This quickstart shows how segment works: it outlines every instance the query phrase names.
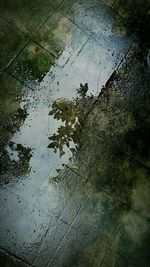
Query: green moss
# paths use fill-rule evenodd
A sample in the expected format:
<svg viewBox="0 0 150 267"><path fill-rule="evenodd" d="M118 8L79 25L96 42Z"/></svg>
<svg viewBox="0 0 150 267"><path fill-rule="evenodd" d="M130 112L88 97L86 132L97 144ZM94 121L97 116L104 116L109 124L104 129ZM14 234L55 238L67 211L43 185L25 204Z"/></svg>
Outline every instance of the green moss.
<svg viewBox="0 0 150 267"><path fill-rule="evenodd" d="M30 43L22 52L10 68L10 72L11 71L20 78L23 82L32 81L41 81L44 75L49 71L50 67L54 64L55 60L55 58L46 52L44 50L34 43Z"/></svg>
<svg viewBox="0 0 150 267"><path fill-rule="evenodd" d="M34 80L38 79L41 80L41 79L45 73L49 70L50 66L54 63L54 60L53 60L44 53L42 53L42 51L37 45L34 49L33 53L31 52L25 54L24 57L24 58L20 65L22 64L22 66L26 73L28 73L28 71L31 75L31 78Z"/></svg>

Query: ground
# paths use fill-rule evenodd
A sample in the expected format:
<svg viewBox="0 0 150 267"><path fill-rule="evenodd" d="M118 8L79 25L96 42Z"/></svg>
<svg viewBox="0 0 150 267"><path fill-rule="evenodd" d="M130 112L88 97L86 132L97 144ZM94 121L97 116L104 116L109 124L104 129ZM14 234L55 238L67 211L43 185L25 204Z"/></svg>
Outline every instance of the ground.
<svg viewBox="0 0 150 267"><path fill-rule="evenodd" d="M113 9L113 1L107 0L33 0L29 1L1 0L0 5L0 54L1 58L0 65L0 170L0 265L5 267L12 266L59 267L148 267L150 260L149 254L150 216L150 184L149 180L150 166L149 131L150 127L149 110L149 68L143 66L136 56L134 49L134 38L130 36L125 36L113 28L116 13Z"/></svg>

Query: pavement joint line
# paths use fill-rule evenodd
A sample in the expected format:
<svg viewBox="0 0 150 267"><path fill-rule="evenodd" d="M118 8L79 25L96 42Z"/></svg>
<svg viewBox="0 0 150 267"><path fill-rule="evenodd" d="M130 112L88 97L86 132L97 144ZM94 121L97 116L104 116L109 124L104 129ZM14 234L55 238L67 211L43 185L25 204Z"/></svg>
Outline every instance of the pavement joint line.
<svg viewBox="0 0 150 267"><path fill-rule="evenodd" d="M104 86L104 89L108 87L111 81L112 82L114 79L114 77L116 73L120 68L122 63L123 63L124 59L126 61L128 55L132 49L132 48L134 44L131 44L129 48L125 54L123 56L119 63L117 64L112 73L106 82ZM101 95L101 91L98 96L99 99Z"/></svg>
<svg viewBox="0 0 150 267"><path fill-rule="evenodd" d="M97 185L94 184L96 183L91 182L89 179L84 177L84 176L77 172L75 172L76 174L77 175L82 178L85 182L89 182L92 186L93 189L96 188L100 189L102 191L106 194L108 195L116 201L121 203L123 205L127 207L127 208L131 208L130 207L127 203L116 197L110 193L102 187ZM73 170L67 165L65 165L66 167L70 169L70 171L74 172L74 170ZM103 172L104 172L107 167L108 166L106 166ZM112 157L111 155L109 159L113 158Z"/></svg>
<svg viewBox="0 0 150 267"><path fill-rule="evenodd" d="M78 57L82 51L86 44L87 44L91 37L91 35L90 35L83 44L79 51L78 52L74 60L75 61ZM74 63L73 61L71 65Z"/></svg>
<svg viewBox="0 0 150 267"><path fill-rule="evenodd" d="M49 225L49 226L45 233L43 238L41 238L41 240L37 249L37 252L40 253L42 249L42 246L45 241L47 235L49 231L52 226L53 225ZM58 219L54 226L54 231L52 232L55 232L58 226L59 222L63 222L64 224L69 225L69 224L61 219L60 219L62 214L62 212ZM37 256L36 254L33 260L33 264L35 260L36 260Z"/></svg>
<svg viewBox="0 0 150 267"><path fill-rule="evenodd" d="M99 100L103 93L102 89L103 90L105 90L109 85L109 83L113 81L114 76L119 69L124 60L126 60L128 55L132 49L134 44L132 44L129 48L128 50L121 60L121 62L119 62L118 66L114 69L112 73L106 82L105 85L102 85L100 93L98 95L92 105L88 112L86 114L83 120L83 122L81 122L81 125L84 126L85 122L85 121L88 117L91 112L95 106L96 104ZM93 38L92 36L94 35L91 35L91 38Z"/></svg>
<svg viewBox="0 0 150 267"><path fill-rule="evenodd" d="M53 6L53 4L50 5L56 10L60 7L64 0L61 0L60 3L56 4L56 6Z"/></svg>
<svg viewBox="0 0 150 267"><path fill-rule="evenodd" d="M5 186L1 186L3 187L0 186L0 190L1 192L1 189L8 192L8 193L20 198L22 201L26 201L28 203L32 204L34 208L35 207L38 211L39 210L39 206L32 201L28 200L22 196L19 192L12 191L12 190ZM50 212L46 211L42 208L41 210L40 208L40 212L43 214L48 215L46 216L50 215Z"/></svg>
<svg viewBox="0 0 150 267"><path fill-rule="evenodd" d="M11 65L13 64L16 59L26 47L30 42L30 39L27 39L23 46L19 49L18 48L18 52L17 50L16 52L12 58L4 68L0 74L1 75L3 75L4 72L8 70Z"/></svg>
<svg viewBox="0 0 150 267"><path fill-rule="evenodd" d="M0 14L0 17L4 22L8 24L16 31L20 32L22 35L27 36L28 39L30 37L22 31L16 26L14 25L8 20L2 16Z"/></svg>
<svg viewBox="0 0 150 267"><path fill-rule="evenodd" d="M109 248L108 246L108 252L106 256L105 254L105 257L106 259L109 252L114 252L113 246L117 237L120 232L122 228L121 223L120 224L118 227L118 231L117 229L116 235L115 235L111 245L110 246ZM125 258L125 256L120 253L117 252L117 255L122 256L120 257ZM133 258L129 255L128 254L129 258ZM102 265L99 267L103 267L103 262ZM105 259L104 260L105 262Z"/></svg>
<svg viewBox="0 0 150 267"><path fill-rule="evenodd" d="M111 5L109 5L106 1L102 0L100 1L102 1L104 5L107 5L105 6L109 8L109 9L114 11L113 8L113 1Z"/></svg>
<svg viewBox="0 0 150 267"><path fill-rule="evenodd" d="M33 84L32 86L27 83L27 84L25 83L14 74L10 71L9 72L9 68L15 61L20 55L23 50L31 43L33 42L46 52L48 54L52 56L56 59L59 59L56 57L42 46L37 42L34 40L33 40L30 38L23 48L19 51L18 52L12 60L11 63L10 61L8 66L6 66L6 67L3 71L1 74L0 72L0 76L4 74L4 71L5 72L10 75L19 82L23 85L31 89L32 90L33 90L33 86L37 84Z"/></svg>
<svg viewBox="0 0 150 267"><path fill-rule="evenodd" d="M39 27L36 31L36 34L40 32L40 31L44 25L49 19L53 14L55 11L55 9L51 4L51 6L54 10L54 11L50 11L49 14L50 15L47 15L45 19L43 21ZM31 37L34 38L34 35Z"/></svg>
<svg viewBox="0 0 150 267"><path fill-rule="evenodd" d="M98 5L95 5L85 9L86 10L94 9L95 8L101 6L101 4L96 4ZM104 5L106 4L102 1L104 4Z"/></svg>
<svg viewBox="0 0 150 267"><path fill-rule="evenodd" d="M124 60L127 59L127 55L128 55L132 48L132 46L130 46L130 47L125 55L122 59L120 63L118 65L116 69L114 69L112 73L106 82L104 86L103 84L101 87L101 91L100 92L93 103L91 107L87 112L83 120L82 122L81 120L81 125L84 126L85 122L85 121L88 117L91 112L95 106L96 104L99 100L105 90L108 86L111 81L113 81L114 76ZM92 35L91 36L92 38Z"/></svg>
<svg viewBox="0 0 150 267"><path fill-rule="evenodd" d="M55 232L59 223L60 222L61 222L66 225L70 227L70 228L72 227L72 223L74 219L73 219L71 223L69 223L62 219L61 217L63 213L64 208L65 210L66 205L67 204L65 204L61 213L58 220L57 221L54 228L54 232ZM43 244L47 235L49 231L51 226L49 226L45 234L44 235L44 236L40 243L38 248L37 249L38 253L40 253L42 248L42 244ZM35 256L33 260L33 264L35 260L36 260L37 256ZM61 242L61 239L57 247L56 246L56 250L58 246L59 246ZM83 201L81 205L79 208L80 210L80 208L83 204ZM77 216L77 213L76 214Z"/></svg>
<svg viewBox="0 0 150 267"><path fill-rule="evenodd" d="M120 225L119 224L118 229L112 243L109 248L110 251L114 251L113 250L112 248L114 244L116 239L122 228L121 222ZM121 255L121 254L120 253L120 255Z"/></svg>
<svg viewBox="0 0 150 267"><path fill-rule="evenodd" d="M132 161L132 160L140 166L144 168L145 169L150 173L150 168L138 160L136 159L131 155L130 155L124 151L123 150L123 154L124 156Z"/></svg>
<svg viewBox="0 0 150 267"><path fill-rule="evenodd" d="M16 76L12 73L8 70L10 69L7 70L7 68L3 74L6 73L9 75L23 86L32 90L33 91L34 91L33 88L33 86L31 86L28 84L26 84Z"/></svg>
<svg viewBox="0 0 150 267"><path fill-rule="evenodd" d="M133 43L132 42L130 46L124 55L123 56L121 60L118 64L115 70L116 71L118 71L120 68L124 60L125 60L125 62L128 57L128 55L133 48L134 46L134 40Z"/></svg>
<svg viewBox="0 0 150 267"><path fill-rule="evenodd" d="M67 14L65 14L61 13L67 18L68 19L76 26L85 33L90 36L93 36L93 37L92 38L99 44L98 40L96 39L98 38L93 38L95 37L94 36L97 37L96 36L98 37L97 34L96 34L89 29L84 23L81 23L82 26L87 28L87 31L77 24L76 24L74 20L70 18L69 14L69 12L67 17ZM114 11L113 7L112 9L113 5L113 3L110 7L105 1L101 0L106 7L107 8L114 12L115 13L120 17L120 15ZM92 7L91 7L87 9L86 10L96 7L96 6ZM100 4L96 5L99 6L100 6ZM63 2L63 0L62 0L62 4ZM60 11L58 12L62 13ZM79 3L79 0L78 1Z"/></svg>
<svg viewBox="0 0 150 267"><path fill-rule="evenodd" d="M87 119L89 115L95 106L99 99L103 93L102 91L101 91L91 107L85 116L83 121L85 122L83 124L81 121L81 126L84 127ZM138 164L140 165L148 171L150 172L150 168L141 162L137 160L133 157L131 156L133 155L129 155L123 151L124 155L126 155L127 158L129 158L134 161ZM108 85L106 81L106 86L101 89L104 89L105 91L106 88L113 79L115 74L116 74L116 70L114 70L114 71L108 80ZM93 131L89 128L87 129L93 133L93 134L99 138L103 139L103 137L98 135Z"/></svg>
<svg viewBox="0 0 150 267"><path fill-rule="evenodd" d="M123 203L121 204L127 207L126 208L130 209L129 208L137 215L143 218L148 219L147 217L140 214L134 209L130 207L130 205L126 202L125 202L118 198L113 195L103 188L103 187L96 185L88 180L87 178L86 181L88 181L92 184L97 188L98 188L110 196L110 197L116 199L114 200L121 202L119 203ZM110 156L109 160L111 160L112 156ZM98 138L99 138L99 136L95 134ZM145 166L144 164L144 166L142 165L144 168ZM108 167L106 166L107 167L103 170L106 171L104 170ZM149 167L148 170L149 171L150 171ZM87 130L91 131L90 129ZM102 138L101 136L100 138ZM147 171L147 168L146 169ZM84 177L83 178L84 180ZM149 222L150 224L150 221Z"/></svg>
<svg viewBox="0 0 150 267"><path fill-rule="evenodd" d="M83 44L79 51L78 50L77 54L73 60L70 65L71 67L73 65L75 61L78 57L84 47L89 40L90 39L90 35ZM70 56L64 64L64 65L60 67L63 68L67 65L70 60L71 56Z"/></svg>
<svg viewBox="0 0 150 267"><path fill-rule="evenodd" d="M82 207L85 201L85 200L84 200L81 204L76 213L75 217L72 221L71 223L66 222L66 221L61 218L64 210L66 206L66 202L59 217L55 225L53 226L55 226L54 229L55 232L59 223L60 222L61 222L70 227L71 229L74 220L75 220L79 212L79 209L80 211ZM47 230L40 242L39 247L38 245L37 251L40 252L42 248L42 244L43 244L46 237L50 229L51 225L50 225ZM36 260L37 256L35 256L33 260L33 262ZM62 240L61 240L58 245L59 246ZM69 179L68 177L67 182ZM85 199L87 198L87 197L89 194L86 197ZM92 192L91 190L90 193ZM67 168L67 165L66 166ZM69 199L68 200L69 202ZM63 237L64 239L64 236Z"/></svg>
<svg viewBox="0 0 150 267"><path fill-rule="evenodd" d="M18 31L25 36L29 37L27 38L32 38L32 34L30 37L30 34L28 34L21 30L15 25L11 25L13 24L8 20L2 16L0 14L0 18L10 25L16 30ZM38 33L43 25L44 25L45 21L47 21L51 15L52 15L53 11L49 11L49 15L46 16L46 17L37 28L35 31L35 33ZM54 9L55 9L53 5L52 7L51 3L50 6Z"/></svg>
<svg viewBox="0 0 150 267"><path fill-rule="evenodd" d="M116 197L103 188L103 187L95 185L95 187L99 189L104 192L104 193L108 195L116 201L121 203L122 205L127 207L128 209L129 207L129 205L128 204L124 202L120 199Z"/></svg>
<svg viewBox="0 0 150 267"><path fill-rule="evenodd" d="M118 202L120 202L120 203L128 208L129 208L129 205L127 203L116 197L110 193L102 187L97 185L94 184L96 183L91 182L89 179L84 177L84 176L77 172L75 172L76 174L77 175L82 178L85 182L89 182L92 186L94 189L94 187L99 189L104 192L104 193L108 195L112 198ZM66 167L70 169L70 171L74 172L67 164ZM104 172L107 167L108 166L106 166L103 172ZM109 159L113 158L112 157L111 155Z"/></svg>
<svg viewBox="0 0 150 267"><path fill-rule="evenodd" d="M111 250L112 247L115 241L117 236L120 231L121 227L121 223L118 227L117 233L116 234L112 242L112 243L108 249L108 250L104 256L102 260L102 262L100 266L101 267L103 267L106 259L107 259L107 258L109 254L109 252L114 251L115 250Z"/></svg>
<svg viewBox="0 0 150 267"><path fill-rule="evenodd" d="M36 252L38 252L36 254L41 252L42 246L43 242L44 244L44 240L45 240L47 235L49 231L52 226L53 225L49 225L49 226L44 234L41 238L38 245ZM58 225L59 219L54 226L55 231ZM34 264L35 259L36 261L37 255L35 255L35 257L33 259L32 263Z"/></svg>
<svg viewBox="0 0 150 267"><path fill-rule="evenodd" d="M63 209L58 219L54 225L49 225L43 236L41 238L37 247L37 250L35 250L39 253L41 251L42 245L43 244L46 237L51 227L54 226L54 231L56 230L59 223L61 221L67 225L70 226L70 224L61 219L60 219L62 215L63 211ZM6 187L4 187L4 191L5 190L11 194L15 196L19 196L22 200L24 200L28 201L18 193L12 191ZM27 264L29 264L25 261L24 261L16 256L6 251L6 252L15 257L21 261ZM33 257L32 265L30 264L30 265L31 267L34 266L32 267L36 266L34 264L35 259L36 261L37 255L35 255L34 259ZM42 214L46 213L44 214L50 215L50 213L49 212L45 212L43 209L41 210ZM34 207L38 208L38 206L31 201L29 201L29 203L33 204ZM1 246L0 249L2 249ZM65 209L65 206L64 207Z"/></svg>
<svg viewBox="0 0 150 267"><path fill-rule="evenodd" d="M33 39L34 44L35 43L42 49L50 55L54 57L54 58L58 60L60 58L57 57L52 53L45 48L37 41Z"/></svg>
<svg viewBox="0 0 150 267"><path fill-rule="evenodd" d="M0 15L0 18L8 24L13 28L15 29L13 30L19 31L23 36L27 38L28 41L29 39L29 42L34 41L35 43L34 36L35 35L31 35L31 36L24 32L20 30L17 26L11 24L13 23L10 22L6 19ZM34 32L37 33L39 32L41 28L39 28ZM52 13L45 19L47 21L51 15ZM44 25L45 21L44 21L42 25ZM40 25L39 27L41 27Z"/></svg>
<svg viewBox="0 0 150 267"><path fill-rule="evenodd" d="M18 56L25 48L30 42L34 42L33 41L43 49L52 56L58 60L58 58L56 57L51 53L43 47L37 42L35 41L34 36L31 36L22 31L17 27L14 25L12 25L12 23L2 16L0 14L0 17L4 22L8 24L15 30L19 32L25 37L28 39L26 40L24 46L19 49L16 52L12 58L8 63L8 64L5 65L3 69L2 67L2 71L0 71L0 76L3 75L3 74L10 66L15 60ZM48 20L53 13L53 11L50 11L50 13L46 18L42 24L42 25L39 26L35 32L36 33L38 33L47 20ZM50 6L53 8L55 8L52 5Z"/></svg>
<svg viewBox="0 0 150 267"><path fill-rule="evenodd" d="M88 200L92 192L91 190L86 197L82 204L79 208L75 216L70 225L68 229L61 240L59 244L55 250L55 251L48 264L47 263L47 267L50 267L51 266L51 262L52 262L55 256L61 245L65 239L72 227L76 219L83 208Z"/></svg>
<svg viewBox="0 0 150 267"><path fill-rule="evenodd" d="M53 225L49 225L49 226L39 242L39 244L37 248L37 251L40 251L41 249L41 247L49 231L52 226ZM54 229L56 230L58 225L59 221L61 221L69 226L71 226L72 223L70 223L70 224L65 221L62 218L61 220L62 213L63 215L63 211L66 206L65 204L60 215L57 221L56 222ZM15 196L19 196L22 200L25 200L25 198L23 197L18 193L12 191L8 188L4 186L4 190ZM28 202L34 205L35 208L36 206L37 210L39 208L36 204L31 201ZM50 214L50 212L46 212L42 209L41 211L44 215L44 213L48 215ZM33 260L33 264L36 258L36 255ZM69 179L69 176L67 180L66 183ZM30 265L33 266L35 265ZM67 165L66 166L67 168ZM80 210L80 207L79 208Z"/></svg>
<svg viewBox="0 0 150 267"><path fill-rule="evenodd" d="M69 13L67 17L67 14L62 13L64 12L59 11L59 13L60 13L66 18L72 22L76 27L86 34L86 35L91 36L91 32L90 34L84 29L76 23L75 22L74 20L69 17ZM86 26L84 24L81 25Z"/></svg>
<svg viewBox="0 0 150 267"><path fill-rule="evenodd" d="M65 167L68 168L68 169L79 177L80 177L86 181L88 181L88 179L87 179L77 172L70 167L69 165L65 164Z"/></svg>
<svg viewBox="0 0 150 267"><path fill-rule="evenodd" d="M77 172L75 172L76 174L77 175L81 177L85 182L89 182L93 187L94 188L96 188L100 190L116 201L119 202L128 209L132 210L136 215L147 220L150 225L150 222L146 216L142 215L136 211L136 210L131 207L130 206L127 202L123 201L119 198L115 197L115 195L113 195L102 187L98 185L94 184L94 182L92 182L87 178L86 178ZM70 171L74 172L67 164L66 167L67 167L71 170ZM104 170L104 172L107 167L108 166L106 166ZM111 157L108 159L111 159L112 155Z"/></svg>
<svg viewBox="0 0 150 267"><path fill-rule="evenodd" d="M85 116L81 122L82 123L80 123L82 127L84 127L87 119L89 115L92 111L98 101L98 96L94 101L90 108L85 115Z"/></svg>
<svg viewBox="0 0 150 267"><path fill-rule="evenodd" d="M4 72L0 73L0 76L3 75L3 74L5 71L21 83L21 84L26 86L27 87L28 87L33 90L33 86L29 86L31 85L25 83L20 79L9 71L9 68L15 61L19 56L24 49L31 43L34 43L47 53L49 55L53 57L57 60L60 58L57 57L52 53L46 49L39 43L34 39L30 38L28 40L22 49L18 51L18 52L9 64L3 71ZM58 65L56 62L55 64L58 66Z"/></svg>
<svg viewBox="0 0 150 267"><path fill-rule="evenodd" d="M9 255L13 258L23 263L28 265L28 266L32 267L35 265L33 265L27 261L23 259L20 257L19 257L13 253L4 248L0 246L0 250L4 251L5 253Z"/></svg>
<svg viewBox="0 0 150 267"><path fill-rule="evenodd" d="M72 223L69 223L62 219L59 220L68 226L72 225L70 224Z"/></svg>

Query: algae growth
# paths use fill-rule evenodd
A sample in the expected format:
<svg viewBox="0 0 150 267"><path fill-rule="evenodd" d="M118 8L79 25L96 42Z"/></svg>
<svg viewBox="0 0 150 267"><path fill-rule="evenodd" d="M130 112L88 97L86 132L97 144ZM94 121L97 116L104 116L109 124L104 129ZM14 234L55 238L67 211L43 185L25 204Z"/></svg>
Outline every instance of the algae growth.
<svg viewBox="0 0 150 267"><path fill-rule="evenodd" d="M47 52L41 49L40 46L33 42L30 42L23 51L17 58L13 65L9 67L9 72L11 72L20 80L24 83L26 84L27 83L36 82L36 81L40 82L45 75L53 64L54 64L55 60L55 58Z"/></svg>

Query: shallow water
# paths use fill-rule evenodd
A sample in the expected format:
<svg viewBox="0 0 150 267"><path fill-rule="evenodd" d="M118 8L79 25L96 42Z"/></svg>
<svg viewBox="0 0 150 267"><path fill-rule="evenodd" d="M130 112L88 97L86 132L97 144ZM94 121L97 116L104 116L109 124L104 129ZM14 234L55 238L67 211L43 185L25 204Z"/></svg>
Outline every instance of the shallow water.
<svg viewBox="0 0 150 267"><path fill-rule="evenodd" d="M4 55L1 67L2 71L1 82L1 141L1 163L2 169L0 195L1 199L0 234L0 247L6 252L16 257L24 263L36 266L80 266L100 266L108 266L107 261L112 253L116 251L116 243L113 243L115 237L122 242L117 252L117 257L128 241L123 239L124 227L127 233L131 233L132 220L139 222L139 217L134 219L133 213L126 210L132 190L125 179L131 177L129 162L119 162L120 170L115 160L111 162L112 152L116 144L122 140L122 132L130 130L134 125L131 114L122 109L122 99L119 94L109 95L112 102L107 106L108 95L91 109L103 87L121 62L132 44L132 38L118 35L113 29L114 12L101 1L67 1L41 1L28 3L24 1L20 4L14 1L14 5L8 1L8 6L2 1L1 5L2 29L12 27L13 33L17 31L20 37L16 35L4 35L7 43L6 50L9 57ZM144 225L142 236L148 231L147 222L143 219L140 225ZM127 257L124 264L128 262L128 266L132 266L132 246L131 244L130 262ZM134 204L137 211L139 205L135 194L133 194ZM135 236L138 237L139 226L135 230ZM75 243L75 251L70 250ZM113 180L116 173L118 181ZM123 252L119 258L120 263L123 256ZM123 214L120 220L120 210ZM143 212L143 218L148 211ZM136 249L133 245L133 255ZM99 139L98 135L104 137ZM124 266L122 262L119 266ZM3 33L0 38L3 39ZM117 187L119 183L119 191Z"/></svg>

